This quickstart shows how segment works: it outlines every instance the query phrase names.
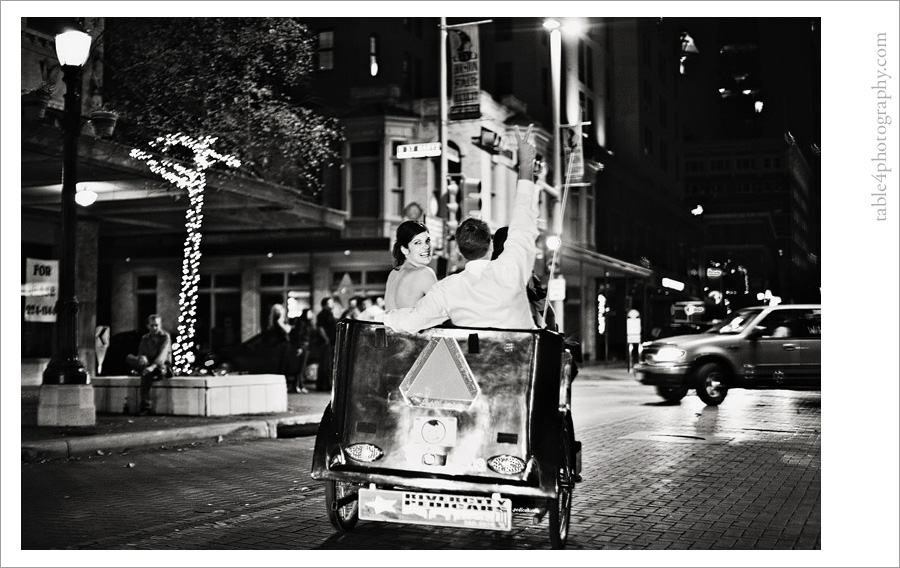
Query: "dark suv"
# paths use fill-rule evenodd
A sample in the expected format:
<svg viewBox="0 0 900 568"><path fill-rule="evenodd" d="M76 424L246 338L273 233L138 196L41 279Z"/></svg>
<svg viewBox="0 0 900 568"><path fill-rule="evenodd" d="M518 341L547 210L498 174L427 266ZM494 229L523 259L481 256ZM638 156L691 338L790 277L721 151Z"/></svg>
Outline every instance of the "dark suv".
<svg viewBox="0 0 900 568"><path fill-rule="evenodd" d="M634 368L637 380L643 384L655 386L659 395L670 401L680 401L692 387L707 405L718 405L725 399L729 388L809 389L818 390L821 386L821 306L816 304L746 307L728 315L722 322L699 334L671 337L650 343L643 348L640 361Z"/></svg>

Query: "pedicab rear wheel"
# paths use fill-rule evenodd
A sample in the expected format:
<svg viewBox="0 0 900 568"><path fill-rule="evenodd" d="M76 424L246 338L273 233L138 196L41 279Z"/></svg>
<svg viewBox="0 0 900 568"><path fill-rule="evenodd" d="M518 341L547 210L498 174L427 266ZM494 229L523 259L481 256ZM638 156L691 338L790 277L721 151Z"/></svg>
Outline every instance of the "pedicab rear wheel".
<svg viewBox="0 0 900 568"><path fill-rule="evenodd" d="M573 492L575 483L574 440L574 435L569 426L571 422L566 416L561 422L561 444L560 461L557 471L557 498L548 499L550 540L552 548L557 549L565 547L568 536Z"/></svg>
<svg viewBox="0 0 900 568"><path fill-rule="evenodd" d="M329 520L335 529L341 532L348 532L353 529L359 520L358 497L359 486L345 482L328 480L325 484L325 498Z"/></svg>

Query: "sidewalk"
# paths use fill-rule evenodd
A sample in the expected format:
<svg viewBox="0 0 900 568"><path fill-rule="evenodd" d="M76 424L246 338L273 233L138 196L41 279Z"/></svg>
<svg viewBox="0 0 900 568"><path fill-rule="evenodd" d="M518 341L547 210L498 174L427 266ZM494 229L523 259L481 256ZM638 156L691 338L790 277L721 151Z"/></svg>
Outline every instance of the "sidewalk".
<svg viewBox="0 0 900 568"><path fill-rule="evenodd" d="M22 461L60 459L141 448L191 443L189 442L244 438L266 438L308 436L314 435L320 419L330 399L330 392L288 393L288 412L280 413L208 417L161 415L142 416L105 413L97 413L95 426L84 427L37 426L37 407L40 387L32 386L21 389L22 407ZM624 362L606 364L592 362L581 368L576 380L633 380L633 376L626 370Z"/></svg>

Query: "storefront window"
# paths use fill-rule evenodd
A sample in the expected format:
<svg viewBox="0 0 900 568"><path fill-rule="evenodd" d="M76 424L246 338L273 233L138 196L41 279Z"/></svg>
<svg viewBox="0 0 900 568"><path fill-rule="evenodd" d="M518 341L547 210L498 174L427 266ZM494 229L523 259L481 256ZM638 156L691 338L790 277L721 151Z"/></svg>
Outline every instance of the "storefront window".
<svg viewBox="0 0 900 568"><path fill-rule="evenodd" d="M231 274L202 274L200 280L195 328L195 342L201 352L217 349L241 342L240 327L241 322L240 273Z"/></svg>
<svg viewBox="0 0 900 568"><path fill-rule="evenodd" d="M337 271L333 273L333 281L332 288L338 296L355 297L369 297L383 295L387 278L390 271Z"/></svg>
<svg viewBox="0 0 900 568"><path fill-rule="evenodd" d="M268 325L269 312L274 304L283 304L287 309L287 315L288 319L299 317L303 309L312 307L311 302L311 291L312 281L310 273L297 271L283 271L260 274L260 313L261 331L265 329Z"/></svg>

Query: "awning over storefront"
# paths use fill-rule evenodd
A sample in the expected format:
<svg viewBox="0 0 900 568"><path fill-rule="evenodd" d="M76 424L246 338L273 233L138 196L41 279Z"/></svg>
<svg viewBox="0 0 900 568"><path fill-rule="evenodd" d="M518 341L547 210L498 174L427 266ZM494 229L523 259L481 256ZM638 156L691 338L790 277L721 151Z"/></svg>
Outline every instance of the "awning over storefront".
<svg viewBox="0 0 900 568"><path fill-rule="evenodd" d="M185 190L178 190L151 172L144 163L129 156L132 148L85 134L78 139L78 188L86 187L98 193L97 201L86 208L79 207L78 214L99 221L103 237L123 237L145 235L183 234L188 199ZM233 234L247 231L282 230L341 233L348 212L324 207L300 198L296 190L235 174L209 170L204 198L204 234ZM48 124L23 124L21 166L21 202L23 214L46 215L59 212L61 199L62 138L59 130Z"/></svg>

